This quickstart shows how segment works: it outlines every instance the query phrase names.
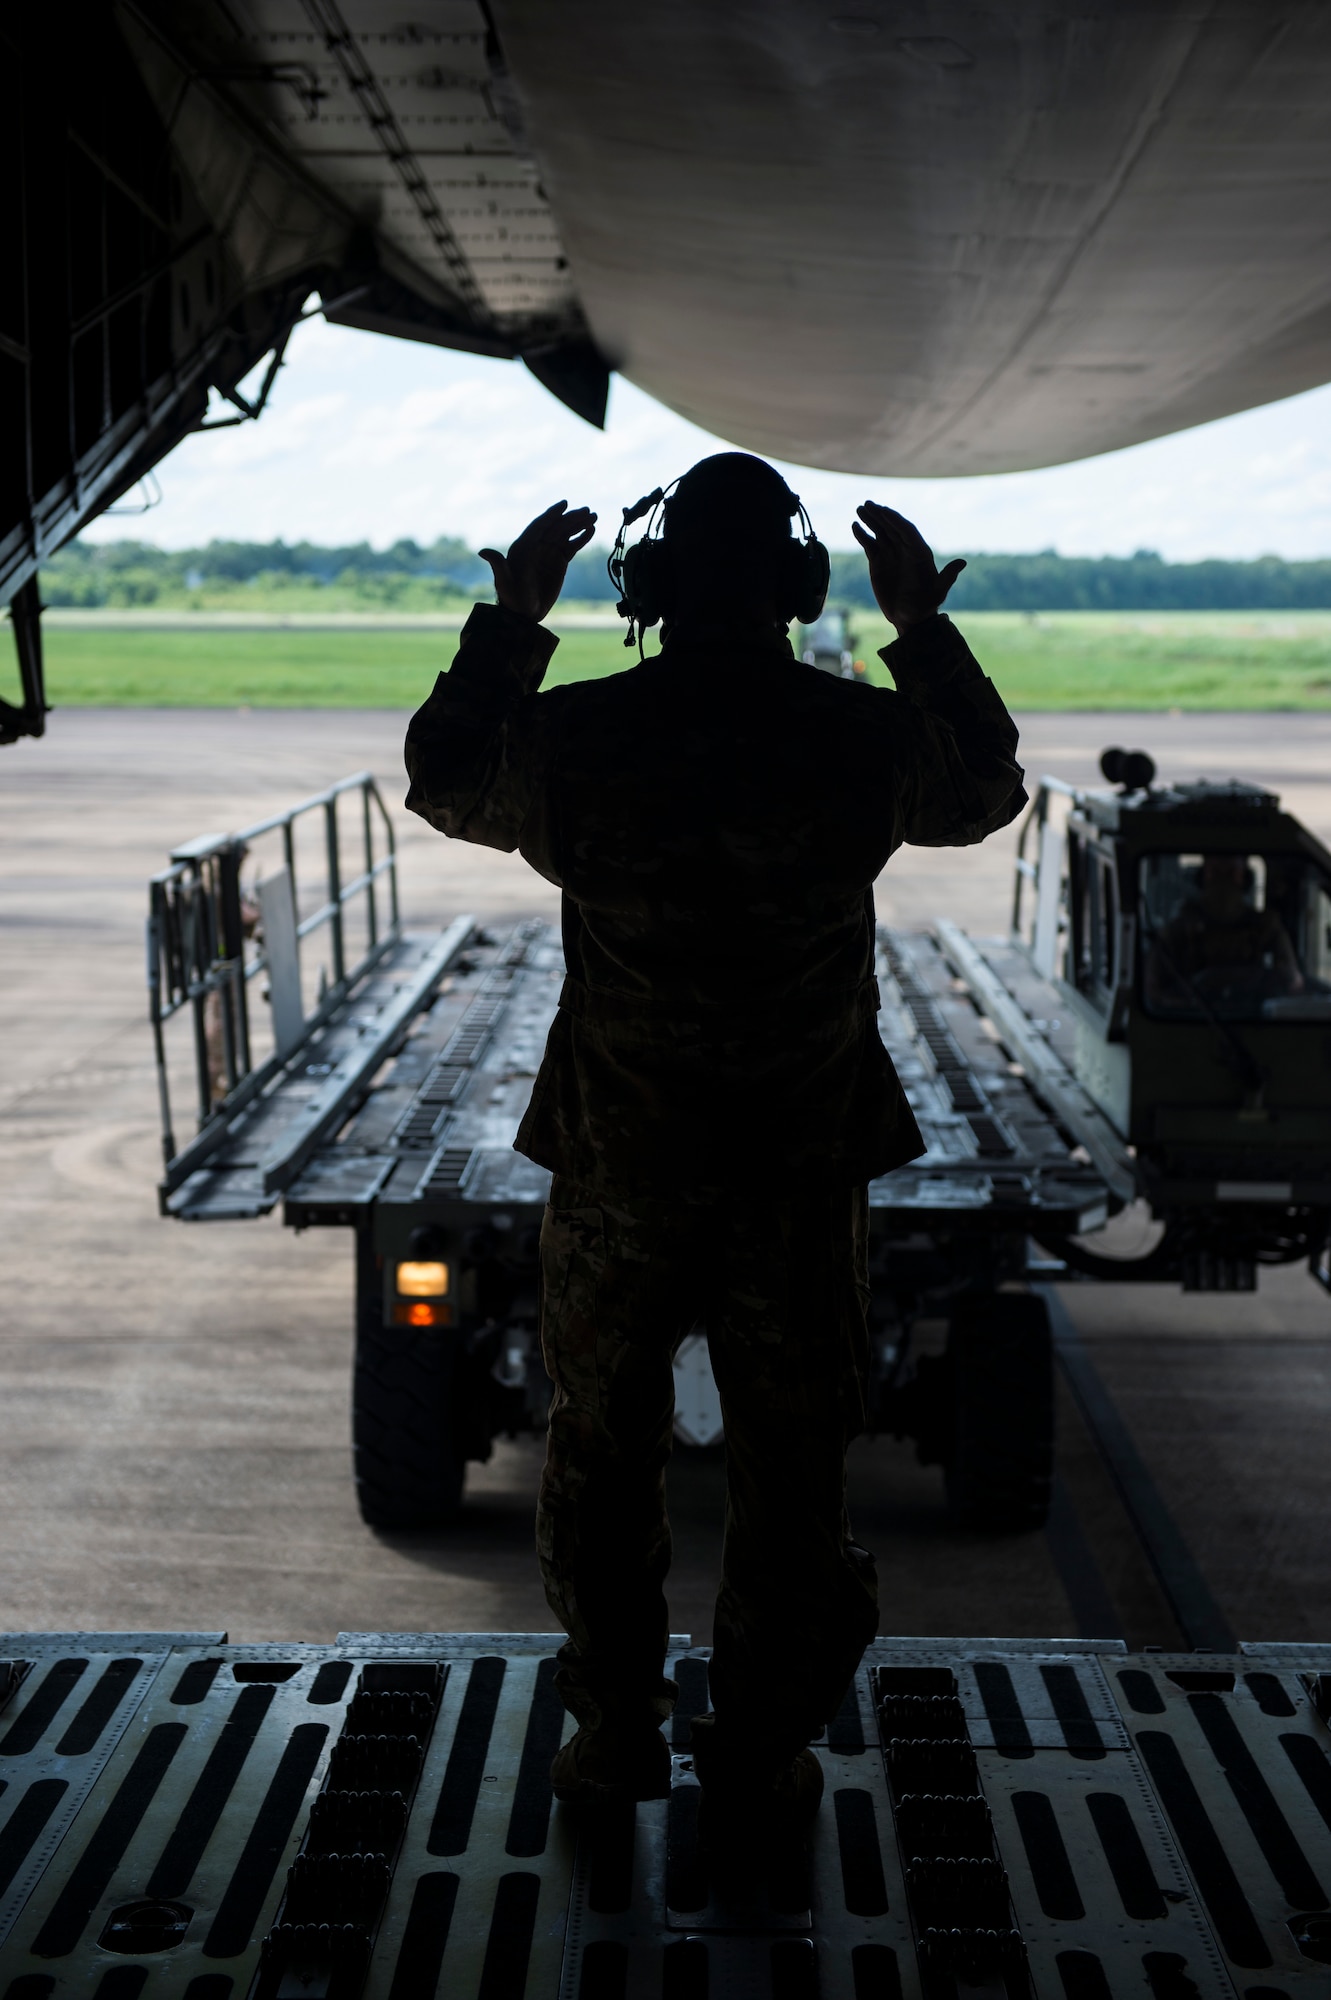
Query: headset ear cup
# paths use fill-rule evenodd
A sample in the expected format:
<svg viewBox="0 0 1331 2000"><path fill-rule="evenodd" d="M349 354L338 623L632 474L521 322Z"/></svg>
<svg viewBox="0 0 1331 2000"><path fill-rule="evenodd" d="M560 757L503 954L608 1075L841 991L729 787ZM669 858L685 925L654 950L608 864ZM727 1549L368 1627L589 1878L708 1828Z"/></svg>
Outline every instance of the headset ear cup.
<svg viewBox="0 0 1331 2000"><path fill-rule="evenodd" d="M655 625L668 611L668 557L663 541L644 537L626 550L623 561L623 596L639 628Z"/></svg>
<svg viewBox="0 0 1331 2000"><path fill-rule="evenodd" d="M801 624L812 625L822 613L830 584L830 554L820 540L812 538L806 542L793 544L791 568L791 616Z"/></svg>

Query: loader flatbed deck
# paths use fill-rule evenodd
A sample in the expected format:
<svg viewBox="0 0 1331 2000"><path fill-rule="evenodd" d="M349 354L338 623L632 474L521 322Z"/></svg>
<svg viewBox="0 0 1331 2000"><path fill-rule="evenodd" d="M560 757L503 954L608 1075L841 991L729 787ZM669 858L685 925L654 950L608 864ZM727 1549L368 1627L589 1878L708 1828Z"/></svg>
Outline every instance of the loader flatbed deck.
<svg viewBox="0 0 1331 2000"><path fill-rule="evenodd" d="M564 968L554 927L530 921L492 940L463 918L440 939L403 935L264 1093L240 1109L223 1144L163 1202L169 1213L192 1221L254 1216L282 1203L293 1225L355 1225L372 1204L450 1212L484 1207L537 1216L548 1193L549 1175L511 1150L556 1006ZM918 1223L1019 1232L1026 1218L1069 1233L1095 1226L1107 1209L1102 1178L1073 1149L957 986L935 939L880 931L881 1029L928 1143L923 1158L871 1185L870 1201L877 1226L906 1234Z"/></svg>

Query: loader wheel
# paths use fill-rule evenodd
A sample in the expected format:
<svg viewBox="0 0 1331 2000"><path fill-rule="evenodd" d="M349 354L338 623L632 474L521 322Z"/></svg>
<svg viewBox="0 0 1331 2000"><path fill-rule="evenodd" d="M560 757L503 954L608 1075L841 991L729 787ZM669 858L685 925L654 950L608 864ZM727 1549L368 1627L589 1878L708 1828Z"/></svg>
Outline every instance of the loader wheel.
<svg viewBox="0 0 1331 2000"><path fill-rule="evenodd" d="M461 1506L466 1464L454 1432L461 1343L453 1329L385 1328L382 1323L381 1280L366 1233L357 1238L357 1321L352 1406L353 1459L359 1509L367 1525L387 1530L420 1529L455 1521Z"/></svg>
<svg viewBox="0 0 1331 2000"><path fill-rule="evenodd" d="M1046 1522L1052 1485L1054 1410L1052 1343L1047 1309L1043 1300L1026 1294L997 1292L964 1295L948 1328L947 1365L952 1395L952 1434L944 1465L949 1512L958 1524L973 1529L1007 1531L1039 1528Z"/></svg>

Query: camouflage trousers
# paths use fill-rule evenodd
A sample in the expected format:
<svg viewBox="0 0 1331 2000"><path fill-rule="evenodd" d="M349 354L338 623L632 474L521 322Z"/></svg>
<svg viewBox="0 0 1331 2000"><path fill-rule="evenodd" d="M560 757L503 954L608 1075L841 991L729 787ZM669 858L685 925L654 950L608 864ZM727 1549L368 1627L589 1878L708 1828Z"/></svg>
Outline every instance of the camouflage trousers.
<svg viewBox="0 0 1331 2000"><path fill-rule="evenodd" d="M668 1715L675 1688L662 1678L669 1627L663 1587L672 1555L664 1479L672 1442L674 1351L698 1320L706 1325L725 1426L727 1491L722 1579L715 1614L711 1688L718 1729L737 1744L783 1761L819 1733L835 1712L878 1622L873 1557L852 1542L845 1506L845 1446L862 1424L867 1347L866 1200L863 1189L829 1190L788 1201L752 1200L731 1194L664 1199L594 1192L556 1176L542 1227L543 1350L554 1388L536 1528L547 1600L568 1635L556 1684L567 1707L582 1721Z"/></svg>

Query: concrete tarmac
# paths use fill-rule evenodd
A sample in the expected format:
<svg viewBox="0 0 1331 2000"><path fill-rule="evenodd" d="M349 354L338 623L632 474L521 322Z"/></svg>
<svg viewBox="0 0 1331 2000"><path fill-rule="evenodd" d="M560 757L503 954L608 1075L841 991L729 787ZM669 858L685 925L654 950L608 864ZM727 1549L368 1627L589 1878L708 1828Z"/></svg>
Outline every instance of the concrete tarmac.
<svg viewBox="0 0 1331 2000"><path fill-rule="evenodd" d="M337 1231L295 1236L277 1220L199 1228L159 1220L153 1195L160 1149L143 981L144 884L181 839L253 821L364 765L376 771L397 820L407 921L436 926L464 908L492 918L557 912L557 895L517 859L444 842L401 812L400 713L73 710L52 716L48 738L0 751L0 1191L4 1247L0 1371L1 1627L229 1629L234 1639L328 1639L339 1629L526 1630L550 1627L530 1548L538 1443L503 1444L472 1474L465 1522L438 1536L385 1537L358 1521L348 1467L351 1241ZM1331 1495L1331 1303L1298 1268L1267 1274L1256 1298L1183 1297L1163 1287L1066 1287L1063 1296L1228 1621L1242 1637L1331 1640L1331 1553L1322 1527ZM1058 1468L1080 1536L961 1537L944 1524L939 1476L887 1439L854 1447L850 1492L857 1535L879 1554L885 1632L1072 1634L1097 1612L1075 1552L1087 1549L1107 1593L1105 1612L1134 1643L1176 1645L1178 1635L1096 1450L1065 1394ZM1022 719L1027 769L1090 782L1106 742L1150 748L1165 775L1245 776L1270 784L1323 839L1331 842L1331 716L1059 716ZM907 928L945 912L980 932L1007 927L1014 835L1006 831L975 851L903 851L880 883L881 914ZM722 1465L714 1458L678 1458L670 1481L677 1550L671 1622L706 1640L718 1562Z"/></svg>

